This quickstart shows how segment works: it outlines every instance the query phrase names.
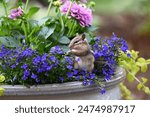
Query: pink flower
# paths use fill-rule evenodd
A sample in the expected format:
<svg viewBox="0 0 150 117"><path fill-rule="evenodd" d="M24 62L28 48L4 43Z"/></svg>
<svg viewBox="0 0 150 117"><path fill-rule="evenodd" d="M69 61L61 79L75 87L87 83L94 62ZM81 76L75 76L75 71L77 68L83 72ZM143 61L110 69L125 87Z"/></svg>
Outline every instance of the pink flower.
<svg viewBox="0 0 150 117"><path fill-rule="evenodd" d="M86 8L81 5L76 3L72 3L71 1L68 1L63 4L65 5L62 5L60 9L61 9L61 10L65 15L67 13L70 6L72 4L71 8L70 9L70 14L68 15L70 15L74 18L79 21L80 25L83 27L91 25L93 18L92 14L92 10L88 8Z"/></svg>
<svg viewBox="0 0 150 117"><path fill-rule="evenodd" d="M16 8L18 9L13 9L10 14L9 17L9 18L13 19L17 19L17 18L22 16L23 14L23 9L22 11L21 7Z"/></svg>

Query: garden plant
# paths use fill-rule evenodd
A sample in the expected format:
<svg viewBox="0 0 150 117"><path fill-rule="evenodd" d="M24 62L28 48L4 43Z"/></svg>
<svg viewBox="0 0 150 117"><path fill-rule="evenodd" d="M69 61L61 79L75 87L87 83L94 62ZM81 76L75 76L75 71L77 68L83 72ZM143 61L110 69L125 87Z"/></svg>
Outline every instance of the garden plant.
<svg viewBox="0 0 150 117"><path fill-rule="evenodd" d="M138 82L137 87L139 91L143 91L148 94L150 94L150 89L146 85L148 79L143 77L139 79L136 75L140 72L146 72L150 63L150 59L146 60L138 56L138 52L133 50L129 50L127 43L123 38L119 38L113 32L111 37L106 37L96 36L94 32L97 28L92 25L93 19L94 19L93 14L95 3L90 0L49 0L49 6L47 11L47 15L39 20L34 20L32 17L41 9L37 7L29 7L29 0L24 3L20 0L18 0L17 4L12 8L8 9L9 0L0 0L1 4L2 4L5 11L5 15L0 17L0 84L3 85L7 84L12 85L23 85L28 88L33 85L49 84L58 83L62 83L76 81L81 81L83 85L98 85L100 93L104 94L107 90L106 91L103 82L111 81L111 77L115 72L117 67L119 66L123 67L126 71L126 75L127 79L130 83ZM95 65L93 70L90 72L85 69L74 69L74 61L81 61L75 59L73 55L68 54L69 48L68 46L71 40L78 35L84 35L90 46L96 63L96 61L100 61L98 66ZM123 83L121 83L120 86L122 90L122 95L127 99L132 99L131 93ZM0 88L0 95L3 95L6 89ZM52 9L55 11L55 15L51 15Z"/></svg>

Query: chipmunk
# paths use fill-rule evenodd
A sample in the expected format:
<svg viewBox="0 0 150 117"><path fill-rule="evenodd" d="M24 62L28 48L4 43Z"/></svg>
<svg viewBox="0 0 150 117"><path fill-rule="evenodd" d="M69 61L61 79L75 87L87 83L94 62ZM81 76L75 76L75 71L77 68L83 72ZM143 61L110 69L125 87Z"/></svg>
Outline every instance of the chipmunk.
<svg viewBox="0 0 150 117"><path fill-rule="evenodd" d="M79 35L72 39L69 45L70 51L68 52L74 55L75 55L75 59L74 66L75 69L84 69L88 71L88 72L92 72L92 71L94 67L94 63L95 59L89 44L88 43L86 37L85 39L85 34L80 34L82 35Z"/></svg>

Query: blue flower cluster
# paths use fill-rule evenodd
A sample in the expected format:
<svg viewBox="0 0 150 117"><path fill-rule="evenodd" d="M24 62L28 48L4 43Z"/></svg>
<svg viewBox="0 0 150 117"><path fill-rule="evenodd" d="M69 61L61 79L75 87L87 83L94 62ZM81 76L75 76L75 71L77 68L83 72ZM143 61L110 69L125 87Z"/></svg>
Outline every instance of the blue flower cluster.
<svg viewBox="0 0 150 117"><path fill-rule="evenodd" d="M113 32L113 36L111 38L107 38L103 39L100 37L95 38L95 43L93 45L93 49L96 62L95 67L95 73L100 76L105 77L105 80L110 80L112 75L113 75L115 70L118 63L119 53L120 55L120 50L126 53L127 53L128 47L127 43L124 39L120 38L118 38Z"/></svg>
<svg viewBox="0 0 150 117"><path fill-rule="evenodd" d="M29 85L36 84L50 83L61 82L65 80L63 79L67 77L63 74L67 74L67 73L73 65L73 62L71 57L68 57L69 61L70 60L69 64L66 64L67 61L65 61L64 53L59 46L54 46L56 47L51 48L50 53L43 53L42 55L40 54L36 51L26 47L13 49L6 48L4 45L2 45L0 51L0 71L4 73L7 78L6 81L7 83L20 84L31 84ZM63 78L62 77L63 75L65 77ZM70 68L69 66L70 64Z"/></svg>
<svg viewBox="0 0 150 117"><path fill-rule="evenodd" d="M100 37L95 38L94 43L92 46L95 58L95 67L93 71L94 72L88 72L85 70L80 70L74 69L74 58L71 56L66 56L64 50L63 52L59 45L51 48L49 53L45 53L41 54L35 50L25 46L17 48L8 48L3 45L1 46L0 53L0 71L5 74L7 78L5 82L9 84L19 84L30 85L37 84L58 83L70 81L79 80L83 81L83 85L92 85L98 81L103 81L110 80L112 75L113 75L117 65L119 56L121 50L126 53L127 53L128 47L126 41L121 38L118 38L114 33L111 38L107 38L103 39ZM105 93L105 89L102 87L100 87L101 91L100 91L102 94Z"/></svg>
<svg viewBox="0 0 150 117"><path fill-rule="evenodd" d="M90 73L84 70L80 70L74 69L74 61L73 63L74 58L69 56L66 56L65 54L59 46L52 47L49 53L46 53L40 54L36 51L26 47L22 48L9 49L3 45L2 46L0 50L0 71L4 73L5 73L6 78L7 76L6 82L10 84L25 84L30 85L37 84L56 83L70 81L77 80L81 80L83 81L83 85L94 84L95 75L94 73Z"/></svg>
<svg viewBox="0 0 150 117"><path fill-rule="evenodd" d="M74 67L74 65L73 61L70 59L71 58L66 56L65 58L66 62L66 66L68 70L67 75L68 78L75 78L75 80L82 80L83 81L83 85L85 86L91 84L89 85L93 85L94 84L94 80L96 76L95 73L91 73L86 71L87 70L82 69L84 70L80 70L74 69L73 65Z"/></svg>

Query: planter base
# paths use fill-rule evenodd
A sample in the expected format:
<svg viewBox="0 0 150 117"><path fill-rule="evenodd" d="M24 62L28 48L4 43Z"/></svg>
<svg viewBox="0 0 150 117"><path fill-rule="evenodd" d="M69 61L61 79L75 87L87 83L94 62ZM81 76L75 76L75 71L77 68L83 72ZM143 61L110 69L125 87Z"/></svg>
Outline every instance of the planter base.
<svg viewBox="0 0 150 117"><path fill-rule="evenodd" d="M109 90L107 90L105 94L100 94L99 91L95 91L89 92L88 91L84 92L69 94L59 95L60 94L56 95L34 95L30 96L32 95L26 96L4 96L0 97L0 100L117 100L121 99L120 92L120 90L118 86L115 87Z"/></svg>

